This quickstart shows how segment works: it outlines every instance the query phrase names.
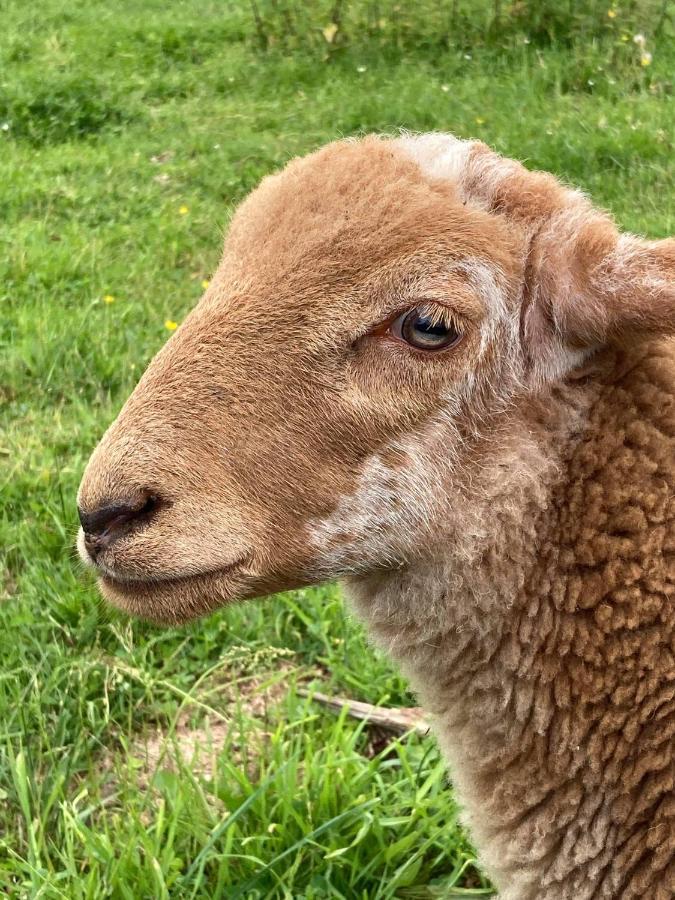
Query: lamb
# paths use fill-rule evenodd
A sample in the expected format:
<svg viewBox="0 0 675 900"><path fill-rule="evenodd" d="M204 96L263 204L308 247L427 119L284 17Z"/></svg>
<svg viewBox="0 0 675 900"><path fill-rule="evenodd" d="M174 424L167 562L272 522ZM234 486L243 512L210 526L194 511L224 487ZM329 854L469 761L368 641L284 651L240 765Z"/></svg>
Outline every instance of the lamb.
<svg viewBox="0 0 675 900"><path fill-rule="evenodd" d="M431 714L483 865L505 900L675 897L675 508L675 352L667 337L675 331L675 240L649 241L619 232L608 215L548 174L529 171L479 143L433 134L338 141L264 179L234 215L218 271L200 302L157 356L91 458L79 490L80 554L97 572L104 597L126 611L158 621L181 622L234 601L339 577L374 638L401 666Z"/></svg>

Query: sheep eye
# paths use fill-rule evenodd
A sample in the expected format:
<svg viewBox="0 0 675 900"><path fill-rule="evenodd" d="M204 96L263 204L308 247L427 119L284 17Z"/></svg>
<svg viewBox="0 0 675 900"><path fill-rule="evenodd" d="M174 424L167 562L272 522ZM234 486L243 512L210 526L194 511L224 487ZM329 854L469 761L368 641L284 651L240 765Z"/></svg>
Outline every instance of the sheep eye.
<svg viewBox="0 0 675 900"><path fill-rule="evenodd" d="M399 316L390 326L390 331L393 336L405 342L416 349L434 351L447 349L456 346L462 338L462 334L445 310L445 316L427 307L417 307Z"/></svg>

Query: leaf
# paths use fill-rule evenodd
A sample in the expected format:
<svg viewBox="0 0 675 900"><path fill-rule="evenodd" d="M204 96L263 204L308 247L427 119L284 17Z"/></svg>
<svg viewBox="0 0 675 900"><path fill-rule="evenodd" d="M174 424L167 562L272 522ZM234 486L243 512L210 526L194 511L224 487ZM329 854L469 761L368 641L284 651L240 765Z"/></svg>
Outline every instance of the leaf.
<svg viewBox="0 0 675 900"><path fill-rule="evenodd" d="M337 857L342 855L347 852L351 848L348 846L342 847L325 854L324 860L329 860Z"/></svg>
<svg viewBox="0 0 675 900"><path fill-rule="evenodd" d="M322 29L322 33L327 43L332 44L338 32L338 25L334 23L329 23L326 27Z"/></svg>

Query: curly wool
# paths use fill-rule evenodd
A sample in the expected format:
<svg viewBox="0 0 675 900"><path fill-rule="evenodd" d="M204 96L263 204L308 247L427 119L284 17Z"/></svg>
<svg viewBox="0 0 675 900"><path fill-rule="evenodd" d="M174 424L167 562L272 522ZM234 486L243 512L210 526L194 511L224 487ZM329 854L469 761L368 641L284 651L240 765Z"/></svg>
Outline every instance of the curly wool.
<svg viewBox="0 0 675 900"><path fill-rule="evenodd" d="M488 466L483 473L483 504L473 483L473 519L491 522L489 534L476 536L463 515L458 518L455 540L407 571L350 581L348 590L379 642L399 661L435 717L435 730L451 764L451 771L483 864L507 900L582 900L600 898L649 898L667 900L675 895L675 566L672 559L675 546L675 356L672 343L660 342L632 351L602 353L593 363L603 374L576 380L508 416L505 432L531 436L532 448L514 447L521 466ZM473 545L467 555L467 532Z"/></svg>

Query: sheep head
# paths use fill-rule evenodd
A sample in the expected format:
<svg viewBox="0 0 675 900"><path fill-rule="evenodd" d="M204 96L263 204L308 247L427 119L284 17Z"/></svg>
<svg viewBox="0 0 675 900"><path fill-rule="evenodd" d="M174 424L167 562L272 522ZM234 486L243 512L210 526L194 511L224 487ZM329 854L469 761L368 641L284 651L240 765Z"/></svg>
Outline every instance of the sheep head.
<svg viewBox="0 0 675 900"><path fill-rule="evenodd" d="M224 603L341 576L404 566L441 538L461 505L471 503L472 472L482 464L477 441L500 415L566 379L601 346L675 329L675 241L649 242L619 234L609 218L548 174L532 173L475 142L463 142L446 135L336 142L263 180L234 215L218 270L203 298L151 364L89 461L78 496L82 527L78 542L82 558L97 569L103 596L124 609L155 620L176 621L203 614Z"/></svg>

